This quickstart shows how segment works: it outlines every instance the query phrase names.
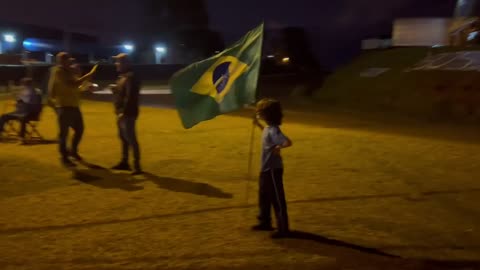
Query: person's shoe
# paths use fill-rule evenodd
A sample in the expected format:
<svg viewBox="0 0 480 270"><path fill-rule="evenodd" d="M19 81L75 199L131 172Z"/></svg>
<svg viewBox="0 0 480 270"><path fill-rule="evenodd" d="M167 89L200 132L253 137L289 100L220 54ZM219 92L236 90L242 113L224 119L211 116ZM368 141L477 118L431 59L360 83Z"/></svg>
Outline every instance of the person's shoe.
<svg viewBox="0 0 480 270"><path fill-rule="evenodd" d="M271 225L263 224L259 224L254 226L251 228L253 231L273 231L274 229Z"/></svg>
<svg viewBox="0 0 480 270"><path fill-rule="evenodd" d="M274 233L271 236L272 239L281 239L288 238L292 235L291 234L289 231L283 232L285 231L278 231Z"/></svg>
<svg viewBox="0 0 480 270"><path fill-rule="evenodd" d="M83 158L77 153L70 153L69 156L73 158L75 160L79 162L82 162L83 160Z"/></svg>
<svg viewBox="0 0 480 270"><path fill-rule="evenodd" d="M67 158L63 158L62 161L62 165L66 167L67 168L72 168L76 167L76 164L72 162L72 161Z"/></svg>
<svg viewBox="0 0 480 270"><path fill-rule="evenodd" d="M113 170L126 171L131 171L131 168L128 163L122 162L117 165L112 167L111 169Z"/></svg>
<svg viewBox="0 0 480 270"><path fill-rule="evenodd" d="M134 170L131 174L132 176L136 176L143 175L143 171L141 170L136 170L138 169Z"/></svg>

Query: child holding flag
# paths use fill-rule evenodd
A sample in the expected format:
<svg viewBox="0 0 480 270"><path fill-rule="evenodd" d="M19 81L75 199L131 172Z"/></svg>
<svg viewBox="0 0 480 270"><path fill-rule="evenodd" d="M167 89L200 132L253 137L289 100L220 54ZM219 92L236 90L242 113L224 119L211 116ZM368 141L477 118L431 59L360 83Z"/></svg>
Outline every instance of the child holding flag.
<svg viewBox="0 0 480 270"><path fill-rule="evenodd" d="M281 105L279 101L272 99L263 99L257 103L256 116L254 122L259 128L263 130L262 141L262 160L259 187L259 203L260 213L258 217L260 223L253 227L252 230L267 231L272 231L271 218L271 206L273 205L275 212L277 223L277 232L272 235L273 238L283 238L289 236L289 230L287 209L283 183L283 163L281 155L281 149L292 146L291 140L283 134L280 128L283 116ZM259 118L267 123L266 127L259 123Z"/></svg>

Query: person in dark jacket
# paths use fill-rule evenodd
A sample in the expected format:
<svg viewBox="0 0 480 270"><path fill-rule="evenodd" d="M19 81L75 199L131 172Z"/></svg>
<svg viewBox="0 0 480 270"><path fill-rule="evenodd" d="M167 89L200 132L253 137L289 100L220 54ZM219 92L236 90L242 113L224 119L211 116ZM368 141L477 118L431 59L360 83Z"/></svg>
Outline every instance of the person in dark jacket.
<svg viewBox="0 0 480 270"><path fill-rule="evenodd" d="M0 136L4 130L4 125L9 121L13 120L17 120L20 122L21 126L19 135L22 140L22 143L25 143L26 126L28 121L33 117L37 116L40 111L41 111L42 101L41 91L33 87L33 80L30 78L23 78L21 82L22 86L22 89L17 98L16 103L16 110L12 112L0 116Z"/></svg>
<svg viewBox="0 0 480 270"><path fill-rule="evenodd" d="M138 175L142 174L140 163L140 149L137 138L135 129L136 123L139 113L139 98L141 85L140 81L134 72L132 71L129 59L127 54L120 54L114 57L117 70L119 76L115 86L110 86L115 96L114 102L115 112L117 117L117 121L120 139L122 144L122 158L120 163L111 169L130 171L131 169L129 162L129 149L132 147L134 159L134 166L132 175Z"/></svg>

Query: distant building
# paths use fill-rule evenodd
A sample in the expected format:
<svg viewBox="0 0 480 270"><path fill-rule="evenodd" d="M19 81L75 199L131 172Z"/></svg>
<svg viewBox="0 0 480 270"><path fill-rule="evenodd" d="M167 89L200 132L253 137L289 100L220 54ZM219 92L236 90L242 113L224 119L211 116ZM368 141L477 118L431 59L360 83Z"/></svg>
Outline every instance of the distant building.
<svg viewBox="0 0 480 270"><path fill-rule="evenodd" d="M61 30L54 29L23 24L0 21L1 45L2 48L1 53L10 55L10 60L13 55L20 56L20 59L25 62L51 62L54 54L60 51L68 51L72 53L78 61L87 62L95 57L95 53L99 46L98 41L96 37L77 33L67 33Z"/></svg>
<svg viewBox="0 0 480 270"><path fill-rule="evenodd" d="M479 44L479 40L478 36L480 23L478 11L479 7L476 0L458 0L452 18L402 18L395 20L393 30L393 46L464 46L472 44Z"/></svg>
<svg viewBox="0 0 480 270"><path fill-rule="evenodd" d="M478 6L477 0L458 0L457 3L454 14L455 19L456 18L466 18L471 17L477 15L474 13L476 13Z"/></svg>
<svg viewBox="0 0 480 270"><path fill-rule="evenodd" d="M134 62L140 64L188 64L211 56L225 48L224 40L221 34L210 29L206 0L140 0L137 4L128 6L138 8L130 10L133 14L129 14L129 10L123 10L124 14L120 15L135 15L126 19L136 18L128 26L116 27L111 22L102 30L87 29L89 24L93 28L98 27L101 19L94 23L82 22L78 25L66 22L59 30L16 23L5 23L0 21L0 54L5 51L9 56L22 54L22 58L36 61L49 62L57 51L63 50L72 52L79 61L84 62L100 59L111 60L110 56L122 52L130 54ZM16 43L2 44L2 33L7 31L15 34ZM76 30L91 33L98 33L100 38L74 33ZM98 11L99 18L103 18L102 13L111 9L105 9L105 4L98 2L101 7ZM114 20L118 23L119 19Z"/></svg>
<svg viewBox="0 0 480 270"><path fill-rule="evenodd" d="M452 23L452 19L446 18L404 18L395 20L393 30L393 46L445 46L449 45L449 30Z"/></svg>

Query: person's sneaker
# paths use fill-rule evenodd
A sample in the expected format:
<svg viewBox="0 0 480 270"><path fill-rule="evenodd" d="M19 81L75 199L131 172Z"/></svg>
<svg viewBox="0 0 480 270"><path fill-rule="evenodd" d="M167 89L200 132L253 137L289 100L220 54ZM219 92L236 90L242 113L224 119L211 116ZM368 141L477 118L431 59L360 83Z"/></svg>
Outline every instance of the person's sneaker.
<svg viewBox="0 0 480 270"><path fill-rule="evenodd" d="M83 161L83 158L77 153L70 153L69 156L73 158L75 160L79 162Z"/></svg>
<svg viewBox="0 0 480 270"><path fill-rule="evenodd" d="M113 170L126 171L130 171L131 169L131 168L128 163L127 163L122 162L117 165L112 167L111 169Z"/></svg>
<svg viewBox="0 0 480 270"><path fill-rule="evenodd" d="M72 168L76 167L76 164L72 162L72 161L67 158L63 158L65 159L62 159L62 165L66 167L67 168Z"/></svg>
<svg viewBox="0 0 480 270"><path fill-rule="evenodd" d="M134 170L131 174L132 176L136 176L143 175L143 171L139 170Z"/></svg>
<svg viewBox="0 0 480 270"><path fill-rule="evenodd" d="M273 239L278 239L289 238L291 235L289 231L285 232L279 231L276 232L271 235L272 240Z"/></svg>
<svg viewBox="0 0 480 270"><path fill-rule="evenodd" d="M254 226L251 228L253 231L272 231L275 229L270 225L263 224L259 224Z"/></svg>

